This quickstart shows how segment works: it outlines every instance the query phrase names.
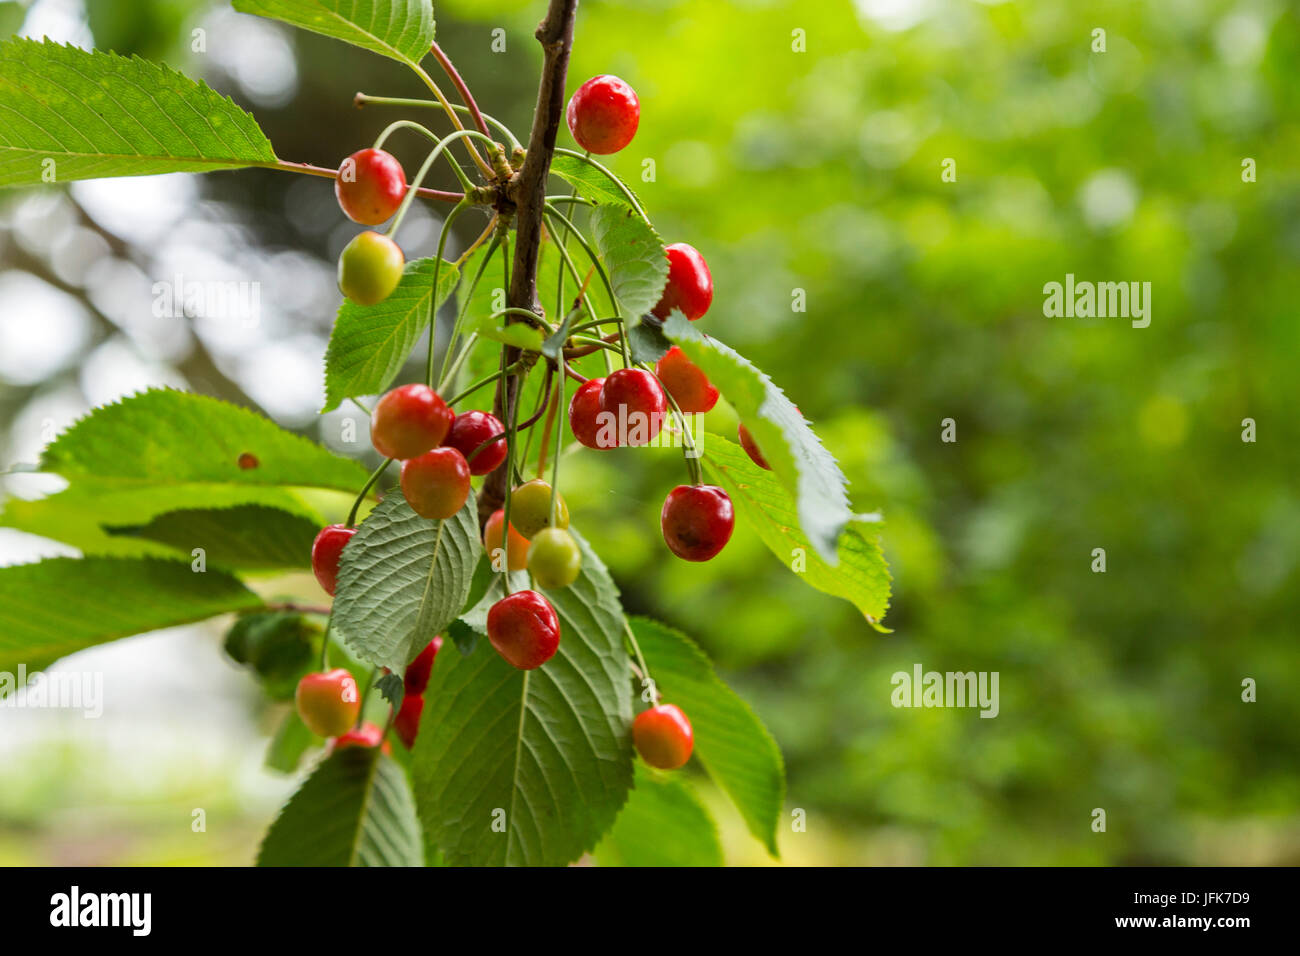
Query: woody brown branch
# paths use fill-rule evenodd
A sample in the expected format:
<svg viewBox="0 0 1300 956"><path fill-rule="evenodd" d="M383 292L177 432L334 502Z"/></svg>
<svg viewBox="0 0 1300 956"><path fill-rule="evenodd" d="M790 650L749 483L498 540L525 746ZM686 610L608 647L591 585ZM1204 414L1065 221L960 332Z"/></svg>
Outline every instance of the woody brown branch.
<svg viewBox="0 0 1300 956"><path fill-rule="evenodd" d="M508 186L515 207L516 225L513 266L507 300L509 306L543 314L537 295L537 273L547 181L564 107L564 95L578 0L550 0L546 16L534 33L542 47L544 58L536 106L528 147L523 163ZM508 461L487 476L478 501L480 527L503 504L508 485ZM494 414L505 423L512 420L520 392L521 374L514 374L498 385L494 401ZM504 359L508 367L520 358L520 350L510 347ZM508 314L507 323L518 320Z"/></svg>

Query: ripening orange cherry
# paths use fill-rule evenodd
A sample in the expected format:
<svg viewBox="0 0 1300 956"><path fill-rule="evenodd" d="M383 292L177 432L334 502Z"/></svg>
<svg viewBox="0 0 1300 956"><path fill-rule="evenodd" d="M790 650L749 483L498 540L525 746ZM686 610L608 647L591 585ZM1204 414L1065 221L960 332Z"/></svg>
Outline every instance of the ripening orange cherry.
<svg viewBox="0 0 1300 956"><path fill-rule="evenodd" d="M338 668L329 671L304 674L296 688L295 699L297 710L305 725L314 733L323 737L332 737L343 733L353 726L360 713L361 703L357 685L353 677L346 669Z"/></svg>
<svg viewBox="0 0 1300 956"><path fill-rule="evenodd" d="M679 768L689 760L693 749L693 729L685 714L676 706L671 704L661 704L639 713L633 723L633 738L637 751L650 766L666 770Z"/></svg>

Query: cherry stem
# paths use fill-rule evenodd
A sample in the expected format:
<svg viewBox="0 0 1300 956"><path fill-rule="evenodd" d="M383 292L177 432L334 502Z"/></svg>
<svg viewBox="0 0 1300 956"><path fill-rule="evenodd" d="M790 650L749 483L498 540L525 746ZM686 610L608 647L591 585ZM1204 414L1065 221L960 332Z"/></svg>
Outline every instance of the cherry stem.
<svg viewBox="0 0 1300 956"><path fill-rule="evenodd" d="M564 420L562 415L557 417L554 458L552 468L552 487L549 517L550 526L555 527L557 523L557 511L559 480L559 470L561 455L561 448L563 441L563 428ZM555 408L561 407L564 402L566 376L561 374L556 385L556 399ZM561 350L560 364L562 369L567 367ZM544 440L549 437L549 426L544 433Z"/></svg>
<svg viewBox="0 0 1300 956"><path fill-rule="evenodd" d="M280 160L273 163L250 164L266 168L282 171L299 173L337 180L338 171L309 164ZM465 199L464 194L427 188L418 187L410 191L424 198L434 199L449 202L459 202Z"/></svg>
<svg viewBox="0 0 1300 956"><path fill-rule="evenodd" d="M446 400L449 406L453 406L475 392L489 384L499 381L500 375L499 371L490 374L479 380L459 393L455 397ZM516 362L506 372L511 373L521 370L522 363Z"/></svg>
<svg viewBox="0 0 1300 956"><path fill-rule="evenodd" d="M642 362L641 367L655 377L676 417L682 434L684 456L693 485L697 487L704 483L704 477L698 454L693 454L696 449L693 437L688 427L684 414L669 390L663 384L652 366Z"/></svg>
<svg viewBox="0 0 1300 956"><path fill-rule="evenodd" d="M506 436L506 432L502 431L483 441L467 458L467 462L472 460L483 450ZM545 411L547 405L541 404L534 414L527 420L516 427L516 432L530 429L541 418ZM541 392L543 396L549 395L551 383L551 377L553 370L548 364L547 371L548 377ZM495 373L498 377L500 373Z"/></svg>
<svg viewBox="0 0 1300 956"><path fill-rule="evenodd" d="M453 107L441 90L424 69L417 64L412 64L413 69L433 94L455 128L459 131L464 131L465 129ZM491 168L482 157L472 143L467 143L466 148L469 154L486 178L490 180L494 177Z"/></svg>
<svg viewBox="0 0 1300 956"><path fill-rule="evenodd" d="M598 341L571 336L572 341L581 342L585 344L564 349L564 356L569 359L578 358L591 354L603 348L622 353L621 349L616 347L620 335L617 331L606 335ZM597 323L588 323L587 328L595 327ZM575 333L580 330L574 328L571 332Z"/></svg>
<svg viewBox="0 0 1300 956"><path fill-rule="evenodd" d="M467 201L461 201L444 219L440 233L433 269L429 308L428 333L428 346L426 360L426 383L430 388L434 388L434 359L436 339L436 324L438 303L438 281L443 261L444 248L454 221L467 207Z"/></svg>
<svg viewBox="0 0 1300 956"><path fill-rule="evenodd" d="M372 145L374 149L382 149L386 141L392 133L400 129L411 129L421 133L436 144L441 143L441 138L432 131L420 124L410 120L399 120L392 123L381 132ZM464 171L448 151L446 157L460 183L467 194L474 189L474 185Z"/></svg>
<svg viewBox="0 0 1300 956"><path fill-rule="evenodd" d="M467 339L464 347L453 363L452 358L453 350L462 331L471 298L495 252L501 241L500 237L494 237L468 288L464 292L462 304L447 344L438 386L439 392L450 383L459 370L477 339L477 333L472 333ZM462 256L460 262L466 257Z"/></svg>
<svg viewBox="0 0 1300 956"><path fill-rule="evenodd" d="M641 672L640 676L644 685L648 683L653 684L650 675L650 670L645 660L638 642L629 621L624 614L623 621L626 635L631 643L634 655Z"/></svg>
<svg viewBox="0 0 1300 956"><path fill-rule="evenodd" d="M554 420L556 411L559 404L559 387L550 393L547 405L546 420L543 430L537 466L537 473L540 479L544 474L550 442L550 430ZM564 381L562 375L560 383Z"/></svg>
<svg viewBox="0 0 1300 956"><path fill-rule="evenodd" d="M358 495L349 514L346 527L350 528L354 527L357 514L360 506L368 493L374 486L386 469L395 459L387 457L375 470L370 476Z"/></svg>
<svg viewBox="0 0 1300 956"><path fill-rule="evenodd" d="M473 116L480 130L486 135L488 131L485 121L470 91L450 59L436 41L431 44L431 52L437 60L450 79Z"/></svg>
<svg viewBox="0 0 1300 956"><path fill-rule="evenodd" d="M332 625L332 614L327 621L322 638L322 644L320 660L320 671L324 672L328 670L329 657L328 652L330 640L330 632Z"/></svg>
<svg viewBox="0 0 1300 956"><path fill-rule="evenodd" d="M442 104L434 100L377 96L358 92L354 97L354 105L358 108L370 104L424 108L441 108ZM522 149L522 145L512 131L503 123L486 113L480 113L487 123L494 127L508 139L513 147ZM453 110L469 115L470 111L468 107L450 103Z"/></svg>
<svg viewBox="0 0 1300 956"><path fill-rule="evenodd" d="M504 596L510 596L510 575L509 546L510 517L513 477L517 414L521 389L510 389L507 385L508 378L507 367L508 347L503 345L501 352L498 393L509 396L506 418L505 432L507 451L505 464L507 480L507 488L503 504L502 539L502 575Z"/></svg>

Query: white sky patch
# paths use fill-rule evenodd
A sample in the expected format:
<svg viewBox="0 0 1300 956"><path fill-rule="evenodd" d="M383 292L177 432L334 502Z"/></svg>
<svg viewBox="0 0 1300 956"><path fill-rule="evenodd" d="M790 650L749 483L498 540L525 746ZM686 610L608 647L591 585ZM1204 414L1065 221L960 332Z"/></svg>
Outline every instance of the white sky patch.
<svg viewBox="0 0 1300 956"><path fill-rule="evenodd" d="M84 305L75 298L28 273L13 270L0 273L0 378L14 384L27 385L40 383L71 364L86 346L92 331L91 317Z"/></svg>

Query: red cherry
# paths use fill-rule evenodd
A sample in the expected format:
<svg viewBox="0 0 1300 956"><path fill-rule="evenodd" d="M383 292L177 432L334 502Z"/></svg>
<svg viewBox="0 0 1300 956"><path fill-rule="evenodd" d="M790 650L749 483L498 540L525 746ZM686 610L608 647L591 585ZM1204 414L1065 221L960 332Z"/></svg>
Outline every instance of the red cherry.
<svg viewBox="0 0 1300 956"><path fill-rule="evenodd" d="M419 724L425 702L422 695L408 693L404 697L399 710L394 719L394 728L403 744L408 750L413 747L419 728Z"/></svg>
<svg viewBox="0 0 1300 956"><path fill-rule="evenodd" d="M345 731L354 724L360 712L361 705L360 696L355 680L347 670L338 668L324 672L308 673L301 678L295 691L295 701L298 712L304 723L312 732L324 737L335 736Z"/></svg>
<svg viewBox="0 0 1300 956"><path fill-rule="evenodd" d="M674 345L656 364L656 375L683 413L705 413L713 409L719 397L719 392L710 382L702 370L690 360L678 346Z"/></svg>
<svg viewBox="0 0 1300 956"><path fill-rule="evenodd" d="M507 556L508 568L511 572L527 568L527 555L530 548L530 541L517 531L512 521L510 528ZM504 521L504 509L497 509L489 519L484 528L484 545L490 560L495 562L498 557L497 553L502 547L502 525ZM500 570L494 563L494 570Z"/></svg>
<svg viewBox="0 0 1300 956"><path fill-rule="evenodd" d="M653 309L653 315L666 319L673 308L679 309L689 319L693 321L702 317L709 309L713 296L713 286L710 272L703 256L693 247L685 243L674 243L666 247L669 269L667 281L661 300Z"/></svg>
<svg viewBox="0 0 1300 956"><path fill-rule="evenodd" d="M357 531L340 524L332 524L322 529L315 538L311 554L312 569L321 587L331 596L335 596L342 549Z"/></svg>
<svg viewBox="0 0 1300 956"><path fill-rule="evenodd" d="M360 727L339 735L334 741L331 750L333 752L351 747L363 747L372 748L379 745L382 740L382 752L390 755L392 751L390 743L383 739L383 731L377 725L367 720Z"/></svg>
<svg viewBox="0 0 1300 956"><path fill-rule="evenodd" d="M487 630L490 642L500 655L513 666L522 670L529 670L539 667L553 656L560 642L560 626L554 609L540 593L532 590L522 590L504 597L490 608L487 617Z"/></svg>
<svg viewBox="0 0 1300 956"><path fill-rule="evenodd" d="M404 690L407 695L418 695L423 694L428 684L433 664L442 645L442 636L435 636L408 666L404 676Z"/></svg>
<svg viewBox="0 0 1300 956"><path fill-rule="evenodd" d="M759 450L750 433L742 423L738 427L738 436L741 445L753 462L761 468L771 470L770 466Z"/></svg>
<svg viewBox="0 0 1300 956"><path fill-rule="evenodd" d="M616 152L628 145L636 133L639 121L639 101L633 89L620 78L610 75L598 75L583 83L569 100L566 111L567 124L574 138L584 149L596 154L608 154Z"/></svg>
<svg viewBox="0 0 1300 956"><path fill-rule="evenodd" d="M639 369L626 368L615 370L606 378L600 392L599 399L602 416L596 417L602 428L617 427L617 440L620 445L637 446L650 444L662 429L666 415L667 402L662 388L652 373ZM614 415L612 421L602 415Z"/></svg>
<svg viewBox="0 0 1300 956"><path fill-rule="evenodd" d="M572 397L569 408L570 427L579 442L589 448L615 447L615 445L604 446L598 443L600 403L600 395L605 378L592 378L580 386Z"/></svg>
<svg viewBox="0 0 1300 956"><path fill-rule="evenodd" d="M440 447L403 462L400 481L404 496L413 510L422 517L440 520L450 518L457 514L465 504L470 490L470 468L459 450L449 447Z"/></svg>
<svg viewBox="0 0 1300 956"><path fill-rule="evenodd" d="M358 223L371 226L382 224L396 212L406 194L407 186L404 171L397 159L384 150L370 148L355 152L342 163L336 178L336 196L341 208L349 218Z"/></svg>
<svg viewBox="0 0 1300 956"><path fill-rule="evenodd" d="M689 720L677 706L670 704L662 704L641 712L634 720L632 729L635 746L642 758L650 765L659 769L669 770L679 768L689 760L693 749L693 731Z"/></svg>
<svg viewBox="0 0 1300 956"><path fill-rule="evenodd" d="M719 487L707 485L680 485L672 490L667 497L661 513L661 524L664 538L669 547L678 557L692 561L706 561L717 555L728 542L734 529L734 510L728 495Z"/></svg>
<svg viewBox="0 0 1300 956"><path fill-rule="evenodd" d="M471 459L477 448L494 436L503 434L504 428L499 419L487 412L475 410L457 414L443 443L447 447L456 448L468 460L471 475L485 475L496 469L506 457L507 447L504 437L487 446Z"/></svg>
<svg viewBox="0 0 1300 956"><path fill-rule="evenodd" d="M409 384L391 390L382 397L375 407L371 422L371 435L373 447L384 457L404 460L415 458L440 445L453 424L453 413L436 391L423 384Z"/></svg>

